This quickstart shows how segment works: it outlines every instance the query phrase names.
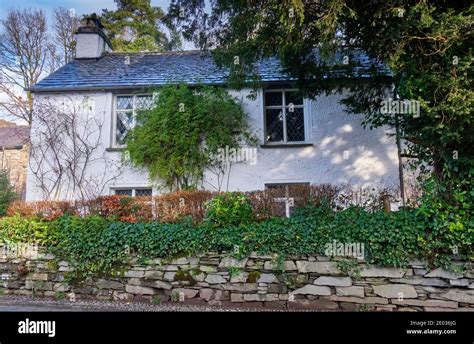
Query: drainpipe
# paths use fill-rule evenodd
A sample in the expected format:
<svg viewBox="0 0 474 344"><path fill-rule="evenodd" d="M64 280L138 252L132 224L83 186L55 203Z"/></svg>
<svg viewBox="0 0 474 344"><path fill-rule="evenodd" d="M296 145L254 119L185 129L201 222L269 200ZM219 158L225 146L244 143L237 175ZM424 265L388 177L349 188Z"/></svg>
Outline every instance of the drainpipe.
<svg viewBox="0 0 474 344"><path fill-rule="evenodd" d="M400 193L402 200L402 205L405 206L405 197L404 180L404 176L402 158L402 152L400 136L399 119L399 114L396 114L395 117L396 140L397 148L397 152L399 164L398 164L400 188Z"/></svg>
<svg viewBox="0 0 474 344"><path fill-rule="evenodd" d="M402 206L405 206L405 196L404 179L404 175L402 159L402 151L400 135L399 116L398 112L395 115L395 120L396 140L397 150L398 162L399 162L398 166L400 189L400 194L402 201ZM396 91L396 87L395 84L392 84L392 90L394 99L398 99L399 97Z"/></svg>

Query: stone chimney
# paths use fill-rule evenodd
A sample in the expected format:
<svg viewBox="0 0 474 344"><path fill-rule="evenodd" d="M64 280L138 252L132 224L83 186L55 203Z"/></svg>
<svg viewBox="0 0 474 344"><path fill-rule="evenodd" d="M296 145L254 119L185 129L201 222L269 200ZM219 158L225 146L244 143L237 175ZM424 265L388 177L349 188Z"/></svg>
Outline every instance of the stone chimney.
<svg viewBox="0 0 474 344"><path fill-rule="evenodd" d="M105 52L112 52L112 46L110 41L104 31L104 27L100 22L95 15L84 18L76 33L76 59L86 59L101 58Z"/></svg>

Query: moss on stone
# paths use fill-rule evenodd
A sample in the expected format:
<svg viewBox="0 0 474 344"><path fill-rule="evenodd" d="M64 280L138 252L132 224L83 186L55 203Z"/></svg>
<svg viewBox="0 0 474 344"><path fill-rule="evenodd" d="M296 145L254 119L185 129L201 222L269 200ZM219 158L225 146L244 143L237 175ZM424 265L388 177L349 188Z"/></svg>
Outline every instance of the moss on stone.
<svg viewBox="0 0 474 344"><path fill-rule="evenodd" d="M48 270L55 271L57 271L59 267L58 262L55 260L51 260L47 262L47 266Z"/></svg>
<svg viewBox="0 0 474 344"><path fill-rule="evenodd" d="M55 298L59 300L65 299L66 298L66 294L65 293L60 291L56 291L55 294Z"/></svg>
<svg viewBox="0 0 474 344"><path fill-rule="evenodd" d="M191 275L194 276L201 275L199 274L203 273L200 269L199 267L195 268L192 268L194 269L190 270Z"/></svg>
<svg viewBox="0 0 474 344"><path fill-rule="evenodd" d="M243 269L238 267L230 267L229 269L229 273L231 277L235 277L240 275L242 273Z"/></svg>
<svg viewBox="0 0 474 344"><path fill-rule="evenodd" d="M259 278L260 278L261 274L259 271L253 271L249 273L247 279L247 283L256 283Z"/></svg>
<svg viewBox="0 0 474 344"><path fill-rule="evenodd" d="M194 286L196 283L195 279L193 278L189 272L179 269L176 273L174 277L174 281L188 282L190 286Z"/></svg>

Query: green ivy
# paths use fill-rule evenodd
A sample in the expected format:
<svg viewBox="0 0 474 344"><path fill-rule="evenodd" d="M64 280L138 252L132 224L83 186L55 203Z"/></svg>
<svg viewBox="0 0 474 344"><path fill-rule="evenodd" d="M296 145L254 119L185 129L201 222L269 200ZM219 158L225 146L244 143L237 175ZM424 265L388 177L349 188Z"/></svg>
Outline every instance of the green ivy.
<svg viewBox="0 0 474 344"><path fill-rule="evenodd" d="M404 267L411 258L426 259L434 265L445 265L452 257L451 240L445 241L447 234L434 236L442 230L433 228L430 219L414 209L403 209L397 212L369 211L354 207L343 211L335 212L326 207L301 209L292 218L274 218L266 221L218 227L206 221L196 225L189 221L173 224L153 222L149 223L130 223L95 217L63 217L51 222L13 218L0 219L0 241L36 242L48 245L57 258L69 261L77 269L72 278L87 275L124 271L126 261L133 255L144 261L158 257L169 258L181 256L191 256L208 252L232 252L239 246L239 257L255 252L262 254L277 254L283 261L285 256L317 253L324 254L326 245L334 240L343 243L363 243L365 248L365 258L368 263L385 266ZM459 256L465 260L472 256L473 238L470 232L457 241Z"/></svg>
<svg viewBox="0 0 474 344"><path fill-rule="evenodd" d="M431 253L431 258L439 261L446 266L450 264L449 258L449 253L457 253L460 247L472 245L474 236L474 222L473 211L474 191L472 188L472 181L459 181L456 188L452 188L449 192L451 200L439 196L447 192L445 186L439 183L432 177L425 184L425 191L422 203L418 209L418 213L425 217L429 223L430 231L425 240L424 244Z"/></svg>

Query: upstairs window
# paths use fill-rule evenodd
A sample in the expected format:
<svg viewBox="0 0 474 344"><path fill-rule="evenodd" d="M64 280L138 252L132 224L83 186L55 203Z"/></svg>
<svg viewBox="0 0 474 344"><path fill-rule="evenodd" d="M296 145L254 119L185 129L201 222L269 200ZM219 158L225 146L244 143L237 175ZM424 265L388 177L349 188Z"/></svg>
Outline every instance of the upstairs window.
<svg viewBox="0 0 474 344"><path fill-rule="evenodd" d="M305 113L302 94L296 90L267 90L264 92L265 112L265 143L292 143L305 142Z"/></svg>
<svg viewBox="0 0 474 344"><path fill-rule="evenodd" d="M150 109L153 105L153 96L148 94L144 94L142 95L117 95L115 98L115 121L114 142L114 146L123 146L129 131L135 126L137 113L140 110Z"/></svg>

